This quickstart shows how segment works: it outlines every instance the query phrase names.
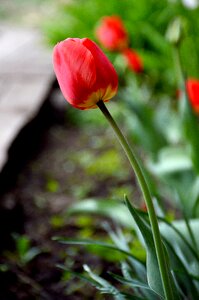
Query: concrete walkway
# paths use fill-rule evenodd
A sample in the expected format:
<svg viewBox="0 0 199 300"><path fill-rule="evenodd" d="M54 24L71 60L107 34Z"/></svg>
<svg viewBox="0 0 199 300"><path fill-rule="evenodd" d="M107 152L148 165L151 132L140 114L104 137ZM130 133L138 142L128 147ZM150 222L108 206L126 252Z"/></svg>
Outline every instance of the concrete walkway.
<svg viewBox="0 0 199 300"><path fill-rule="evenodd" d="M36 31L22 28L10 27L4 25L0 25L0 173L7 160L7 154L9 148L21 129L33 118L34 118L44 101L47 94L51 87L54 80L54 75L52 67L51 51L46 50L42 44L40 34Z"/></svg>

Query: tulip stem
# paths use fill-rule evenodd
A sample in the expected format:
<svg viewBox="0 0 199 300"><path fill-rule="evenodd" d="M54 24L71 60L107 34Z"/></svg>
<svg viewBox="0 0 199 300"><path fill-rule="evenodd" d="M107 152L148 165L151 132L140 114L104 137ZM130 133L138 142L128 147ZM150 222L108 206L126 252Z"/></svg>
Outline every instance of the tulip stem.
<svg viewBox="0 0 199 300"><path fill-rule="evenodd" d="M184 92L185 86L184 81L185 83L184 76L184 75L182 71L180 56L178 47L176 46L174 46L173 51L173 60L175 64L176 74L178 81L179 86Z"/></svg>
<svg viewBox="0 0 199 300"><path fill-rule="evenodd" d="M171 274L169 270L164 251L160 233L158 225L157 217L155 211L151 195L148 186L138 162L133 152L126 139L114 120L107 108L101 99L97 104L103 114L108 121L115 133L123 149L127 156L134 171L142 192L144 199L146 203L148 213L156 251L156 254L160 271L163 288L165 296L165 299L170 300L174 300L175 298L172 288L171 279Z"/></svg>

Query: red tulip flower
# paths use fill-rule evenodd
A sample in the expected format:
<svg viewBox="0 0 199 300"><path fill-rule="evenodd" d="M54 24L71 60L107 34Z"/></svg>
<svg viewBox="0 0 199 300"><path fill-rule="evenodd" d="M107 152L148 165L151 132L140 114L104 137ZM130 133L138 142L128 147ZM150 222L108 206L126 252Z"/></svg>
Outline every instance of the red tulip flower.
<svg viewBox="0 0 199 300"><path fill-rule="evenodd" d="M193 108L196 113L199 113L199 80L197 79L188 79L186 83L186 86L189 99Z"/></svg>
<svg viewBox="0 0 199 300"><path fill-rule="evenodd" d="M128 67L133 71L137 73L139 73L143 71L143 63L141 58L135 50L129 49L125 49L122 54L126 61Z"/></svg>
<svg viewBox="0 0 199 300"><path fill-rule="evenodd" d="M120 17L118 16L108 16L102 18L100 23L96 30L96 36L101 44L106 48L111 51L120 51L125 49L128 45L128 35L123 23Z"/></svg>
<svg viewBox="0 0 199 300"><path fill-rule="evenodd" d="M53 61L55 73L62 92L67 101L73 106L83 110L97 107L96 104L99 100L108 101L116 94L118 86L118 76L113 66L105 55L95 43L87 38L80 39L78 38L69 38L57 44L54 48L53 57Z"/></svg>

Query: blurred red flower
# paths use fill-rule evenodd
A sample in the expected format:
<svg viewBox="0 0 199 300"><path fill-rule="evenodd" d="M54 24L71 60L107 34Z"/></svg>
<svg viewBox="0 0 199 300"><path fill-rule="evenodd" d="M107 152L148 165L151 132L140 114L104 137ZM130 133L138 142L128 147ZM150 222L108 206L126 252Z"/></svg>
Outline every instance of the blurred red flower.
<svg viewBox="0 0 199 300"><path fill-rule="evenodd" d="M193 79L191 78L186 81L186 85L188 96L194 111L197 113L199 113L199 79Z"/></svg>
<svg viewBox="0 0 199 300"><path fill-rule="evenodd" d="M131 49L127 49L122 52L122 53L126 61L128 67L133 71L137 73L142 72L143 70L143 63L141 58L137 52L135 50Z"/></svg>
<svg viewBox="0 0 199 300"><path fill-rule="evenodd" d="M145 211L143 212L147 212L147 207L145 203L146 202L142 202L140 206L140 210Z"/></svg>
<svg viewBox="0 0 199 300"><path fill-rule="evenodd" d="M69 38L63 41L62 41L55 46L53 53L53 63L56 76L62 92L68 102L75 107L83 110L97 107L96 104L99 100L103 100L105 102L111 99L116 94L118 86L118 76L113 66L105 55L95 43L87 38L80 39L78 38Z"/></svg>
<svg viewBox="0 0 199 300"><path fill-rule="evenodd" d="M100 43L106 48L111 51L120 51L125 49L128 45L128 35L124 25L120 17L118 16L108 16L102 18L99 25L96 30L96 36Z"/></svg>

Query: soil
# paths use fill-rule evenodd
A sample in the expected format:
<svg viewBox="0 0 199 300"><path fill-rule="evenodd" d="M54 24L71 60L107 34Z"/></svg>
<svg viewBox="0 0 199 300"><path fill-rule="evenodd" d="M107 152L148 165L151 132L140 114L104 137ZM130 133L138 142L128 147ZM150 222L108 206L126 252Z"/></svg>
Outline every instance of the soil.
<svg viewBox="0 0 199 300"><path fill-rule="evenodd" d="M87 174L78 157L90 149L98 156L102 148L95 146L105 139L103 150L115 148L114 137L110 138L103 126L96 126L92 129L87 126L80 128L71 118L70 109L61 98L60 105L54 105L53 99L57 96L56 84L51 94L41 109L37 117L23 129L9 151L9 160L0 176L0 191L1 195L0 210L0 232L1 240L0 249L1 253L0 262L0 300L21 299L42 299L112 299L108 296L101 296L95 289L76 278L71 277L56 265L61 264L76 272L82 272L82 265L86 263L106 276L106 270L117 270L117 264L95 255L83 248L63 245L56 241L52 240L53 236L75 237L81 235L104 237L105 234L101 227L102 220L99 216L87 221L92 223L82 229L80 222L80 217L74 217L66 218L66 211L70 205L83 197L102 197L110 194L110 189L129 184L132 179L127 171L124 178L115 175L112 177L108 174L101 178L98 174Z"/></svg>

